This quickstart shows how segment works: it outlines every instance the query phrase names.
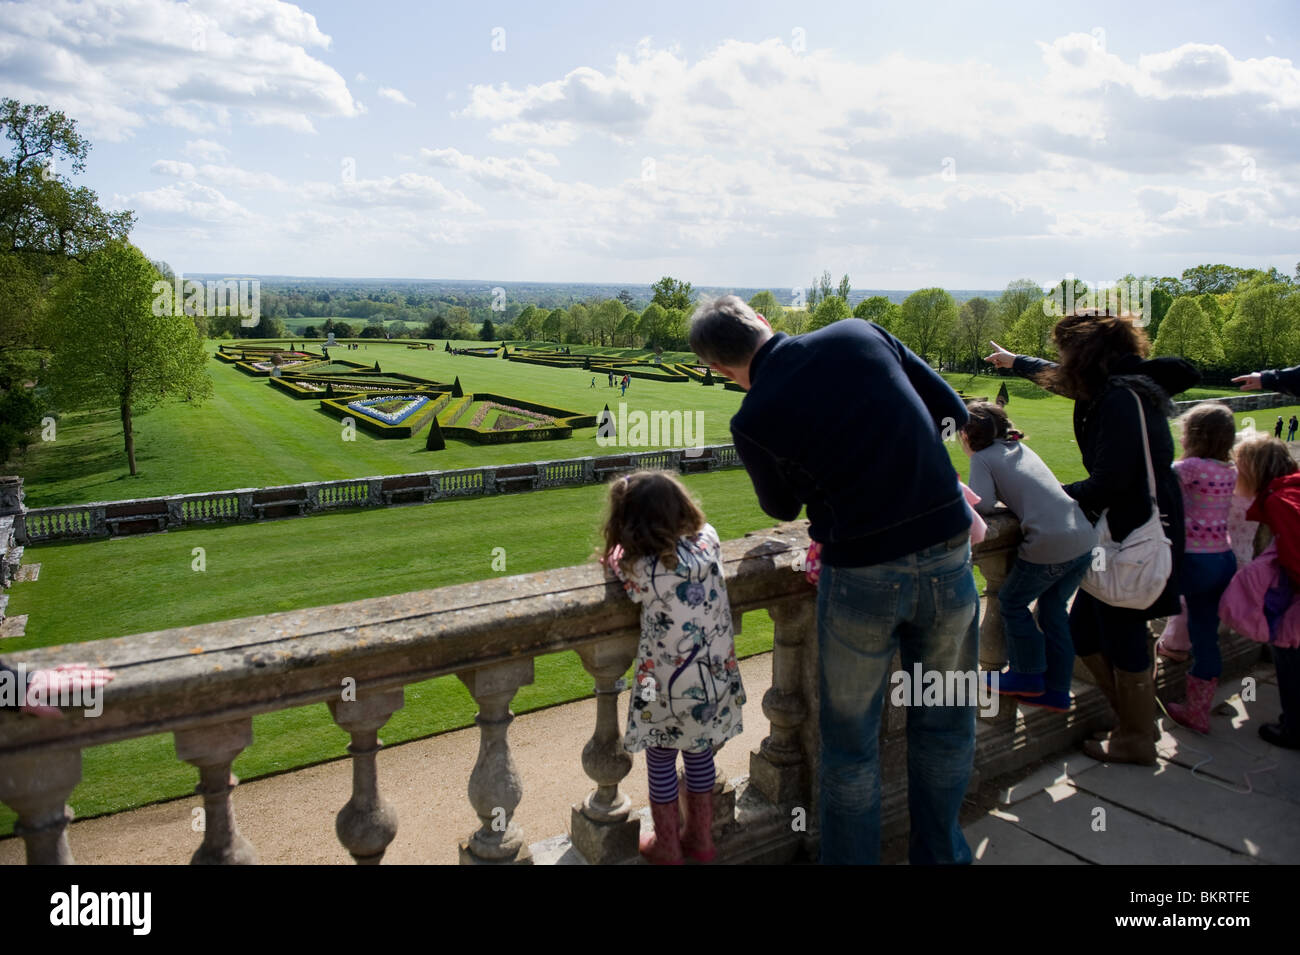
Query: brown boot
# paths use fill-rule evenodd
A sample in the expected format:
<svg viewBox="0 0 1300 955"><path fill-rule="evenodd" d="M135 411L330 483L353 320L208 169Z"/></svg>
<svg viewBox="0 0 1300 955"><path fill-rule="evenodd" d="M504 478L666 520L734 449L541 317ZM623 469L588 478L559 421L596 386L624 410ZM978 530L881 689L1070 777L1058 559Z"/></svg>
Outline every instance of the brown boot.
<svg viewBox="0 0 1300 955"><path fill-rule="evenodd" d="M681 838L681 846L684 854L699 862L712 862L716 855L712 833L713 811L713 791L703 793L692 793L688 791L686 795L686 822Z"/></svg>
<svg viewBox="0 0 1300 955"><path fill-rule="evenodd" d="M1092 675L1096 684L1100 688L1107 699L1113 712L1118 714L1119 709L1115 686L1115 669L1101 652L1078 657ZM1152 718L1152 742L1158 742L1161 738L1161 731ZM1093 734L1094 740L1107 740L1111 731L1101 730Z"/></svg>
<svg viewBox="0 0 1300 955"><path fill-rule="evenodd" d="M675 799L672 803L650 803L654 829L652 834L643 834L640 838L639 853L650 863L656 865L681 865L683 860L680 838L680 820L678 803Z"/></svg>
<svg viewBox="0 0 1300 955"><path fill-rule="evenodd" d="M1154 684L1149 671L1137 673L1115 670L1119 719L1118 725L1105 742L1085 741L1083 747L1085 753L1091 757L1105 762L1133 763L1143 765L1156 765L1156 751L1152 736L1155 709Z"/></svg>

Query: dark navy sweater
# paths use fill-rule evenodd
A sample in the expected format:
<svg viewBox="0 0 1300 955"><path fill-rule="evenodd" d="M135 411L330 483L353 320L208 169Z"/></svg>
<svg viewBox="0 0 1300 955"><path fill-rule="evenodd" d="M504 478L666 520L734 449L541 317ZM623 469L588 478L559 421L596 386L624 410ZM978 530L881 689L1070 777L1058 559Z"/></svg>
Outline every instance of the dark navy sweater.
<svg viewBox="0 0 1300 955"><path fill-rule="evenodd" d="M830 566L856 567L891 561L954 537L970 527L971 520L941 432L953 437L969 418L963 401L934 370L881 327L860 319L844 319L817 331L793 338L778 332L757 351L750 364L751 387L731 423L732 437L765 512L778 520L794 520L806 504L810 536L823 544L822 560Z"/></svg>

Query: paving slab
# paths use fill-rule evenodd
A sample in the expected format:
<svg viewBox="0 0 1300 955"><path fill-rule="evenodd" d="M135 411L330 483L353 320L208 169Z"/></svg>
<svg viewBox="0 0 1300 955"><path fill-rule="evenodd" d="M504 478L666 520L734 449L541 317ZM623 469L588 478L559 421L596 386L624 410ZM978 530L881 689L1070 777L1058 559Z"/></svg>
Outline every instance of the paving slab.
<svg viewBox="0 0 1300 955"><path fill-rule="evenodd" d="M23 613L22 615L6 616L0 626L0 639L24 636L28 615Z"/></svg>
<svg viewBox="0 0 1300 955"><path fill-rule="evenodd" d="M15 581L38 581L41 564L36 563L34 564L25 564L20 566L15 577Z"/></svg>
<svg viewBox="0 0 1300 955"><path fill-rule="evenodd" d="M1214 782L1191 774L1188 770L1162 759L1156 768L1108 764L1079 778L1076 783L1088 800L1099 799L1110 801L1158 822L1235 853L1241 853L1262 861L1287 864L1300 863L1300 830L1295 803L1259 792L1244 794L1233 792Z"/></svg>
<svg viewBox="0 0 1300 955"><path fill-rule="evenodd" d="M964 829L964 833L974 855L974 865L1085 865L1084 861L1035 836L1014 824L990 814Z"/></svg>
<svg viewBox="0 0 1300 955"><path fill-rule="evenodd" d="M1213 865L1250 864L1250 857L1161 824L1109 800L1066 784L1060 784L1007 810L993 810L992 814L1018 826L1059 848L1095 864L1208 864ZM1100 770L1085 773L1079 782L1085 783L1101 774ZM1183 785L1191 785L1190 775L1180 769L1174 769L1184 777ZM1094 830L1093 826L1103 822L1105 830ZM1096 812L1104 809L1104 817Z"/></svg>
<svg viewBox="0 0 1300 955"><path fill-rule="evenodd" d="M1011 806L1100 765L1097 761L1080 752L1066 755L1040 767L1025 778L999 790L998 803L1003 806Z"/></svg>

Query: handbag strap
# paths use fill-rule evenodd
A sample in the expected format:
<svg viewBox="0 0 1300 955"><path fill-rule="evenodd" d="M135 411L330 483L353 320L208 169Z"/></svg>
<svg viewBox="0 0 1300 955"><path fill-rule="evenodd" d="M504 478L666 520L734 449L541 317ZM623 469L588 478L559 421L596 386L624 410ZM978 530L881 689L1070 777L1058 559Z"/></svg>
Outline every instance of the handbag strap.
<svg viewBox="0 0 1300 955"><path fill-rule="evenodd" d="M1154 472L1149 445L1149 438L1145 421L1144 410L1139 396L1131 389L1127 389L1134 398L1138 405L1141 425L1142 440L1145 458L1149 493L1153 506L1157 505L1157 496L1154 478Z"/></svg>

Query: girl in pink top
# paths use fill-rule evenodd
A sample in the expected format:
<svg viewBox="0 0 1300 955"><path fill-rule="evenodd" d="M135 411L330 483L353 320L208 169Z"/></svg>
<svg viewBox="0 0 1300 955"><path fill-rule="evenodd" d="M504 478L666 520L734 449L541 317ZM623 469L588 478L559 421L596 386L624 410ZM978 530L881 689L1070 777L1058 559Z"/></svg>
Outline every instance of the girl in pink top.
<svg viewBox="0 0 1300 955"><path fill-rule="evenodd" d="M1209 733L1209 711L1221 671L1221 658L1218 645L1218 604L1238 565L1228 537L1228 522L1237 475L1230 461L1235 435L1235 423L1232 413L1224 405L1207 403L1194 406L1182 419L1184 457L1173 464L1183 493L1185 528L1185 552L1182 570L1182 589L1187 608L1187 624L1194 660L1187 681L1187 702L1168 704L1167 711L1176 722L1202 733Z"/></svg>

